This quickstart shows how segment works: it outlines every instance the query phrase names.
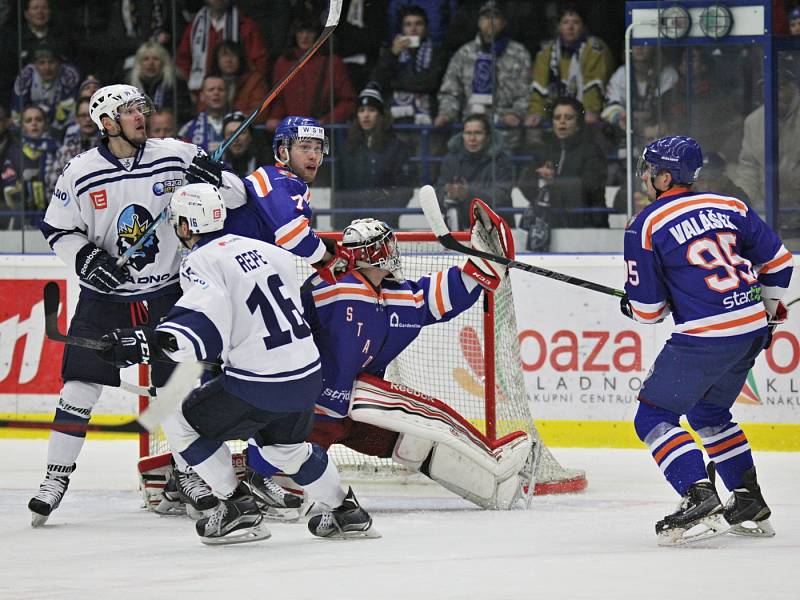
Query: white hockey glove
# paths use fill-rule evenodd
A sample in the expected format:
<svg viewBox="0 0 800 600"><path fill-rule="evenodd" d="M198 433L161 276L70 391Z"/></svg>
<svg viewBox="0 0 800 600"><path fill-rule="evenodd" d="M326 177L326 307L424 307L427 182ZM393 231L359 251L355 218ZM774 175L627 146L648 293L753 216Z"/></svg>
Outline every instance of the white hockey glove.
<svg viewBox="0 0 800 600"><path fill-rule="evenodd" d="M515 254L513 238L508 224L484 202L477 198L473 198L470 208L471 230L471 245L473 249L514 260ZM469 257L461 268L463 273L473 278L488 291L495 291L500 285L507 272L507 266L500 263L477 257Z"/></svg>

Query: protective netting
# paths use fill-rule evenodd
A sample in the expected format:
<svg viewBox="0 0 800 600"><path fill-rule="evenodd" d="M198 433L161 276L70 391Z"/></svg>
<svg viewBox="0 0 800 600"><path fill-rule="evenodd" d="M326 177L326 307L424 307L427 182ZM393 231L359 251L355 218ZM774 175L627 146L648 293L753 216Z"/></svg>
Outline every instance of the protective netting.
<svg viewBox="0 0 800 600"><path fill-rule="evenodd" d="M494 317L494 351L495 403L489 417L493 416L496 430L495 439L520 430L528 432L537 442L541 443L530 409L531 405L526 391L522 372L513 297L508 277L495 294L493 308L489 306L484 296L471 308L449 322L425 327L417 338L388 368L385 378L445 401L481 431L492 437L488 429L484 383L487 370L486 361L485 310L490 310ZM443 270L462 263L464 256L445 249L432 240L432 234L406 234L399 234L403 269L405 278L415 280L429 273ZM393 480L408 480L418 481L426 479L387 459L379 459L361 454L336 444L330 450L330 455L346 479L382 481ZM536 474L537 494L580 490L586 485L583 471L562 468L543 443ZM162 435L153 435L150 444L150 454L165 452L167 447ZM298 274L302 281L311 273L310 267L298 260ZM234 450L242 447L242 442L233 442Z"/></svg>

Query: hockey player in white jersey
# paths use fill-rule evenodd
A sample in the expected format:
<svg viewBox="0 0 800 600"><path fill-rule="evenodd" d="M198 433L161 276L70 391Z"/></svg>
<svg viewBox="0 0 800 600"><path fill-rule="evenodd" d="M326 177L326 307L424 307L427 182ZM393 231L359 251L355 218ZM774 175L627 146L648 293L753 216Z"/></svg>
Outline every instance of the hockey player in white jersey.
<svg viewBox="0 0 800 600"><path fill-rule="evenodd" d="M195 523L203 543L221 544L253 541L270 537L249 486L237 479L226 440L248 439L248 465L266 478L282 470L304 486L312 498L348 516L338 532L345 537L376 537L370 517L359 505L352 491L342 491L338 471L321 447L305 442L312 428L315 404L322 383L320 357L302 311L293 255L272 244L222 232L226 211L222 198L213 185L186 185L171 200L171 219L178 237L190 251L179 270L184 294L156 329L143 326L116 330L103 338L113 343L112 348L99 354L119 367L142 362L148 363L161 354L175 361L222 359L222 373L193 392L162 426L173 451L208 483L220 501L214 512ZM325 520L327 513L313 518Z"/></svg>
<svg viewBox="0 0 800 600"><path fill-rule="evenodd" d="M71 159L60 176L40 229L53 250L65 263L75 269L80 280L80 296L69 334L95 338L112 328L159 322L181 294L178 282L179 244L166 222L159 224L154 233L121 267L116 264L120 256L141 238L143 232L165 210L174 191L186 181L207 181L220 186L221 173L200 148L174 139L146 139L146 119L153 106L147 97L130 85L110 85L97 90L90 99L90 116L104 136L98 146ZM63 386L54 419L55 423L87 423L104 385L119 386L119 370L100 360L91 350L67 345L62 366ZM29 501L33 526L43 525L63 497L85 439L84 433L52 431L49 440L46 477L36 495ZM152 384L163 386L172 368L167 362L152 365ZM226 176L226 185L242 187L239 178Z"/></svg>

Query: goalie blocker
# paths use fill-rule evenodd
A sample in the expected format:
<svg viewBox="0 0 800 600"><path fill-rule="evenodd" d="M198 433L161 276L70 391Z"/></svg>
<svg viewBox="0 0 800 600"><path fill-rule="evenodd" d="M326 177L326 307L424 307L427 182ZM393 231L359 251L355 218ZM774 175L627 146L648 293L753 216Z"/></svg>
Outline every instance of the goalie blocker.
<svg viewBox="0 0 800 600"><path fill-rule="evenodd" d="M420 471L447 489L486 509L507 509L513 507L521 498L532 495L534 486L533 477L538 449L526 432L518 431L494 441L489 439L453 409L441 401L398 384L368 375L361 375L353 387L349 415L352 420L399 433L391 456L394 461L411 469Z"/></svg>

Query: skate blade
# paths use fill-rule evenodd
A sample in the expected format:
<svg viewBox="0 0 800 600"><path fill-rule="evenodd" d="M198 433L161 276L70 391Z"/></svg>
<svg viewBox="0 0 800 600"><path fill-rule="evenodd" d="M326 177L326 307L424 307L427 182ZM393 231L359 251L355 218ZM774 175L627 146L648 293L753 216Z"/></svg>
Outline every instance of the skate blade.
<svg viewBox="0 0 800 600"><path fill-rule="evenodd" d="M179 501L173 501L162 499L159 504L154 507L153 511L162 516L185 516L187 513L187 509L185 504Z"/></svg>
<svg viewBox="0 0 800 600"><path fill-rule="evenodd" d="M775 531L768 519L765 519L761 521L748 521L732 526L728 533L739 536L748 537L775 537Z"/></svg>
<svg viewBox="0 0 800 600"><path fill-rule="evenodd" d="M32 517L31 522L31 526L34 528L42 527L46 523L49 518L49 515L41 515L35 512L31 512Z"/></svg>
<svg viewBox="0 0 800 600"><path fill-rule="evenodd" d="M337 531L328 536L316 536L322 539L348 540L355 539L377 539L383 536L373 526L368 529L364 530Z"/></svg>
<svg viewBox="0 0 800 600"><path fill-rule="evenodd" d="M201 542L206 545L228 545L246 543L269 539L271 536L271 531L262 523L251 528L234 531L227 535L219 537L201 537Z"/></svg>
<svg viewBox="0 0 800 600"><path fill-rule="evenodd" d="M297 522L302 517L300 509L294 508L278 508L266 506L260 506L264 518L273 521L291 523Z"/></svg>
<svg viewBox="0 0 800 600"><path fill-rule="evenodd" d="M677 528L661 533L657 535L657 542L659 546L680 546L716 537L727 533L731 527L721 514L714 514L698 521L689 528Z"/></svg>

